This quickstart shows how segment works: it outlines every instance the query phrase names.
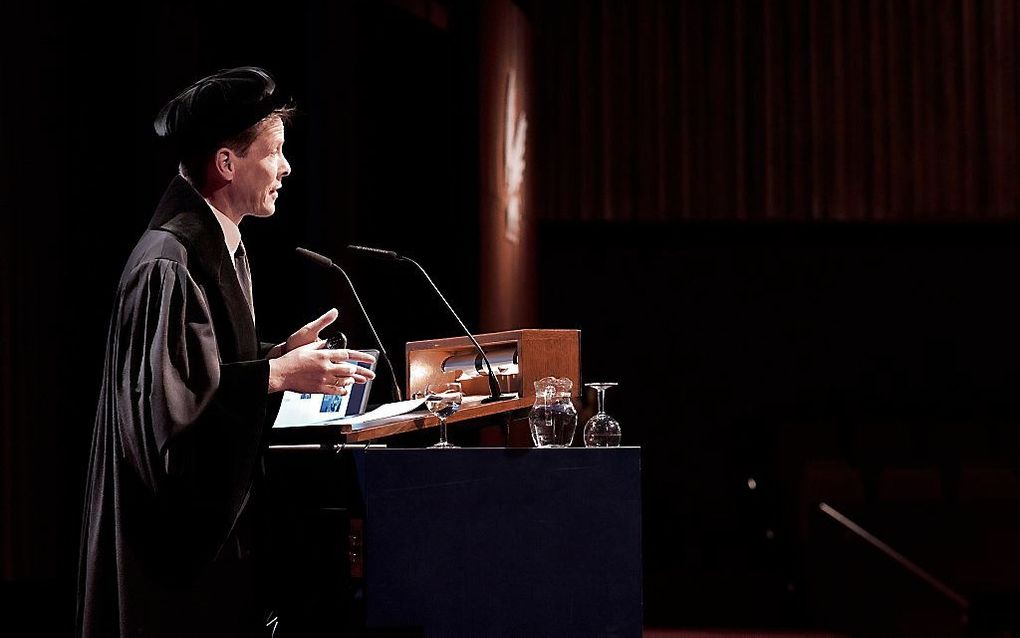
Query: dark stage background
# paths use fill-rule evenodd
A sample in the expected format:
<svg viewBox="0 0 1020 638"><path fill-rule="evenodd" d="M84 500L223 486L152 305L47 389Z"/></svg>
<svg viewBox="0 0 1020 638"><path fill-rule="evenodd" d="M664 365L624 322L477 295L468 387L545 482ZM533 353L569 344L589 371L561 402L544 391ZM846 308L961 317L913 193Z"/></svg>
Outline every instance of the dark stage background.
<svg viewBox="0 0 1020 638"><path fill-rule="evenodd" d="M292 3L267 9L191 1L117 9L42 1L6 7L0 46L0 294L0 569L3 610L64 634L72 624L80 506L107 322L118 273L175 168L151 131L151 119L173 91L218 68L252 63L272 69L301 108L285 149L293 167L273 219L244 222L261 330L277 340L334 304L354 345L369 345L344 286L292 255L297 244L342 258L399 367L405 341L457 334L414 273L395 265L350 261L341 248L354 242L400 250L422 261L470 326L486 331L520 327L581 328L583 380L617 380L607 407L623 423L624 443L643 446L646 625L959 632L961 609L818 515L818 501L833 503L971 600L970 628L1014 627L1020 592L1020 394L1020 310L1015 302L1018 267L1018 15L1012 0L654 1ZM503 130L507 71L513 71L529 124L521 242L503 239Z"/></svg>

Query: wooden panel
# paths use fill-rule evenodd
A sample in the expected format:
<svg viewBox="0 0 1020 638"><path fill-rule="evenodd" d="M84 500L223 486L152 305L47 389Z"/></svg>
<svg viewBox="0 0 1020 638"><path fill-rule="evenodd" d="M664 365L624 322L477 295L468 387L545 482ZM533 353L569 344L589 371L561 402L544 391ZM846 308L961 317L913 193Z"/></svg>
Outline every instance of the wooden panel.
<svg viewBox="0 0 1020 638"><path fill-rule="evenodd" d="M510 380L511 391L520 392L523 397L534 396L534 381L547 376L569 377L574 383L574 396L580 396L580 332L576 330L548 330L526 329L477 335L476 339L483 348L517 343L520 374ZM442 373L442 362L448 357L474 353L475 348L467 336L444 339L411 342L406 345L407 361L407 377L405 387L408 396L421 392L428 383L443 380L453 380L454 373ZM478 378L465 383L465 394L488 394L488 387L486 378Z"/></svg>
<svg viewBox="0 0 1020 638"><path fill-rule="evenodd" d="M581 396L580 359L580 332L575 330L537 331L526 331L527 337L523 340L519 358L521 396L530 397L535 396L534 381L549 376L568 378L573 382L573 396Z"/></svg>
<svg viewBox="0 0 1020 638"><path fill-rule="evenodd" d="M534 184L540 165L533 159L535 110L533 95L534 84L531 25L517 4L508 0L477 3L479 14L477 81L478 85L478 176L480 329L487 331L501 330L524 325L534 325L535 309L533 304L535 235L534 224L538 214L533 205ZM512 140L519 134L524 134L523 170L520 184L513 184L510 175L516 175ZM519 212L516 234L508 218L512 202L516 202Z"/></svg>

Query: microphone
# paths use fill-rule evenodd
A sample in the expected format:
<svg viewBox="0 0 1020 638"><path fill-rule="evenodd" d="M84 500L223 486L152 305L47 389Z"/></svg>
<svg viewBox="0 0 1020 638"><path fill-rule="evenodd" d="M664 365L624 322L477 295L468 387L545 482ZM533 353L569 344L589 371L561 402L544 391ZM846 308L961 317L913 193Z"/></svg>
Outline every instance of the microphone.
<svg viewBox="0 0 1020 638"><path fill-rule="evenodd" d="M316 263L321 266L328 268L335 266L334 262L328 258L320 254L298 246L295 251L300 255Z"/></svg>
<svg viewBox="0 0 1020 638"><path fill-rule="evenodd" d="M350 251L370 257L387 260L401 260L402 258L396 252L374 248L354 245L346 246Z"/></svg>
<svg viewBox="0 0 1020 638"><path fill-rule="evenodd" d="M397 402L402 401L402 395L392 364L380 339L347 273L338 265L328 258L318 253L303 248L297 247L296 252L303 257L321 266L328 268L334 268L342 274L348 285L367 324L371 331L381 355L385 361L390 373L392 384L393 396Z"/></svg>
<svg viewBox="0 0 1020 638"><path fill-rule="evenodd" d="M404 261L412 264L420 271L476 348L488 371L488 383L491 396L485 399L481 403L489 403L514 398L509 395L503 395L500 390L492 367L483 349L443 295L432 279L421 265L413 259L400 255L396 252L361 246L349 245L348 250L361 255L389 260Z"/></svg>

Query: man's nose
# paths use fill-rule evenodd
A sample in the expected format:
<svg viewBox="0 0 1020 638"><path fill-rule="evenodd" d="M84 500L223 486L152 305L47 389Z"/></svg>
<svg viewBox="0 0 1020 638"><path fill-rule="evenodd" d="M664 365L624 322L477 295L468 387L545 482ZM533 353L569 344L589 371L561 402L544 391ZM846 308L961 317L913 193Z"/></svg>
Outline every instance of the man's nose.
<svg viewBox="0 0 1020 638"><path fill-rule="evenodd" d="M291 167L288 161L284 155L282 158L282 171L280 175L281 178L288 176L291 172Z"/></svg>

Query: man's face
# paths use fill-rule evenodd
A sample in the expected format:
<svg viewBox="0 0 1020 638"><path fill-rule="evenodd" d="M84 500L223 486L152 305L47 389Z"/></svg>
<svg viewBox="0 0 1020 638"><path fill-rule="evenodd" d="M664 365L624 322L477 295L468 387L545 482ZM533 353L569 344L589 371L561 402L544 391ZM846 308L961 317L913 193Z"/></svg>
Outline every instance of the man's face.
<svg viewBox="0 0 1020 638"><path fill-rule="evenodd" d="M236 164L232 184L237 208L244 214L249 214L259 217L268 217L274 213L278 191L282 185L282 179L290 173L290 166L283 154L284 136L284 126L280 117L273 117L264 124L262 129L244 157L234 156Z"/></svg>

